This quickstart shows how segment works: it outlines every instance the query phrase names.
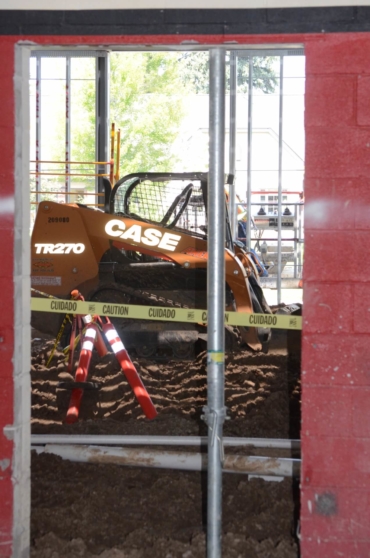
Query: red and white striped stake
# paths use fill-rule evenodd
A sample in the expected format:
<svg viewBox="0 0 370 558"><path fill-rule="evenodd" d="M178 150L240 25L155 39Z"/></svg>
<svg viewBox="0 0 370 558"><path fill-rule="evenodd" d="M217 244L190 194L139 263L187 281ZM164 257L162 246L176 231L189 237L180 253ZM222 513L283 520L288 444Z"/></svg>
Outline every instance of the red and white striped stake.
<svg viewBox="0 0 370 558"><path fill-rule="evenodd" d="M91 361L92 351L93 350L97 335L97 325L92 322L87 327L83 340L79 360L78 367L76 371L75 380L77 382L85 382L88 375L89 366ZM65 422L70 424L77 421L79 414L80 406L83 394L83 389L77 388L72 390L71 395L70 402Z"/></svg>
<svg viewBox="0 0 370 558"><path fill-rule="evenodd" d="M107 317L107 323L103 324L102 329L124 373L145 415L149 419L153 419L157 416L157 412L145 387L130 358L128 353L123 344L115 328Z"/></svg>

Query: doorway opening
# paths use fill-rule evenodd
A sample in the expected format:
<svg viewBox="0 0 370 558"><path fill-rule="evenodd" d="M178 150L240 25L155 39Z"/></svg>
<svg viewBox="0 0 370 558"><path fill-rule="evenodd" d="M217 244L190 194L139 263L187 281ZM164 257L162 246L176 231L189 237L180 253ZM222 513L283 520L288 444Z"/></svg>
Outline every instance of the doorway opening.
<svg viewBox="0 0 370 558"><path fill-rule="evenodd" d="M102 179L110 177L110 165L115 165L114 181L136 173L208 173L208 70L205 61L209 52L89 52L78 59L61 48L57 56L39 51L31 59L31 94L34 87L34 106L38 106L33 121L31 104L31 177L31 204L68 203L99 209L105 193ZM226 127L226 167L230 172L230 162L235 155L234 179L236 198L231 209L230 230L234 240L255 251L268 276L260 278L263 290L271 292L270 306L301 301L298 287L303 259L303 112L304 56L302 50L246 51L228 51L229 68ZM134 553L139 540L156 555L163 556L163 551L204 553L204 473L128 469L109 464L102 474L102 465L74 465L47 453L34 454L33 541L38 549L55 548L71 554L75 538L82 538L81 551L97 553L115 547ZM64 383L73 381L60 344L52 356L55 338L35 329L32 344L32 431L34 435L140 435L204 436L207 428L200 419L206 399L206 354L200 350L192 361L186 353L180 359L158 360L150 353L133 353L132 360L160 413L155 421L147 422L112 355L92 357L91 380L99 389L84 392L79 422L67 426L64 422L70 397ZM226 402L232 420L225 424L225 437L285 438L292 441L299 438L300 408L300 336L272 334L270 354L231 350L226 359ZM297 540L290 534L297 517L298 502L290 480L272 484L270 479L224 475L225 539L229 544L235 529L241 537L232 551L284 546L297 553ZM31 267L33 288L57 297L51 287L59 287L54 270L56 253L41 248ZM56 539L47 536L45 516L51 525L53 514L45 514L45 484L50 483L50 507L55 508L60 501ZM236 66L235 97L236 125L232 131L231 67ZM293 442L285 448L277 448L275 456L294 457L298 443ZM50 471L59 470L60 483L56 487ZM86 482L86 487L76 496L76 482ZM154 263L134 258L129 265ZM112 122L115 126L114 158L112 154ZM286 284L294 299L284 300ZM117 161L117 130L122 131L118 142L120 155ZM151 332L157 329L144 323L142 329ZM254 501L256 506L246 511L248 501ZM126 304L138 303L133 294ZM156 285L156 297L163 290ZM47 95L54 100L48 106Z"/></svg>

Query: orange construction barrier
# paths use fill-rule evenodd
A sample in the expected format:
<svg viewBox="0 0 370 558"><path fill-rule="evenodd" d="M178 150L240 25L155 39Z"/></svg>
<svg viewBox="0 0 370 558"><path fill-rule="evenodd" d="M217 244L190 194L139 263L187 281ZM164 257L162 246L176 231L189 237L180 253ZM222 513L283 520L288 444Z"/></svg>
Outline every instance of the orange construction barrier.
<svg viewBox="0 0 370 558"><path fill-rule="evenodd" d="M115 328L107 317L104 324L99 316L85 315L87 316L75 315L73 316L68 367L70 374L73 368L73 362L77 325L79 329L81 348L74 382L70 382L70 387L63 382L63 388L72 389L69 406L65 422L71 424L78 420L81 402L84 391L88 387L96 389L96 385L86 382L88 375L93 349L96 349L100 357L105 356L107 352L106 344L100 332L97 322L101 325L103 331L140 405L148 419L153 419L157 416L157 412L146 389ZM72 290L71 297L75 300L85 300L78 290ZM82 331L82 323L86 325Z"/></svg>

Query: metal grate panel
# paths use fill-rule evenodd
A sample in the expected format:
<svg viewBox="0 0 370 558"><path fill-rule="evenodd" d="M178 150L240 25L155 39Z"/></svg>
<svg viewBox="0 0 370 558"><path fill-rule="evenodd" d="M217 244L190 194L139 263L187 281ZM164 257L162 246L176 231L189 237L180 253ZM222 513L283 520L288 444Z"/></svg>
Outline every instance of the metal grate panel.
<svg viewBox="0 0 370 558"><path fill-rule="evenodd" d="M157 181L132 179L131 181L124 182L117 190L114 201L114 213L129 216L171 228L181 228L203 236L206 231L206 214L200 182L196 181L182 180Z"/></svg>

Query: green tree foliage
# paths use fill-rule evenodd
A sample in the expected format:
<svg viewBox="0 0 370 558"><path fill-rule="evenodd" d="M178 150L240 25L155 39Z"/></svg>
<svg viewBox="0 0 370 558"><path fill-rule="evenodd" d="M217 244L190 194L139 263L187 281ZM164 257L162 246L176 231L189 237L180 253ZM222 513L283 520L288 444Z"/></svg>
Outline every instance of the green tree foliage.
<svg viewBox="0 0 370 558"><path fill-rule="evenodd" d="M120 161L120 176L133 172L158 171L171 171L175 161L172 145L177 134L183 115L182 96L182 84L179 71L178 56L171 53L154 53L122 52L111 54L110 61L111 78L110 99L110 120L115 123L116 130L121 129ZM95 160L95 91L94 84L87 83L78 101L86 115L86 120L79 130L74 130L73 160Z"/></svg>
<svg viewBox="0 0 370 558"><path fill-rule="evenodd" d="M182 79L185 87L190 88L193 92L207 94L209 93L209 54L204 50L199 52L187 52L182 55L180 59L180 63L182 67ZM272 57L259 57L255 56L253 59L253 86L265 93L273 93L277 85L277 78L273 66L276 59ZM238 92L242 93L246 93L248 89L249 67L249 58L237 57L237 76ZM229 90L230 86L230 67L228 63L226 66L226 89Z"/></svg>
<svg viewBox="0 0 370 558"><path fill-rule="evenodd" d="M115 123L117 129L121 130L121 150L120 176L134 172L184 170L190 166L192 170L199 167L198 154L202 162L207 156L207 144L203 156L198 153L191 155L189 164L183 143L179 142L179 133L183 118L189 109L189 98L196 94L208 95L209 64L207 51L178 53L174 52L115 52L110 55L110 121ZM94 69L82 59L75 73L78 78L72 88L72 145L71 158L75 161L95 161L95 92ZM267 57L253 57L253 86L267 94L275 91L277 79L273 68L277 58ZM238 91L243 94L248 88L249 60L238 57ZM86 184L86 188L94 189L94 179L82 178L77 180ZM74 165L73 172L94 172L93 167L86 168L82 164L80 169ZM64 143L64 123L58 129ZM229 87L229 67L227 63L227 87ZM62 110L61 119L65 118Z"/></svg>

